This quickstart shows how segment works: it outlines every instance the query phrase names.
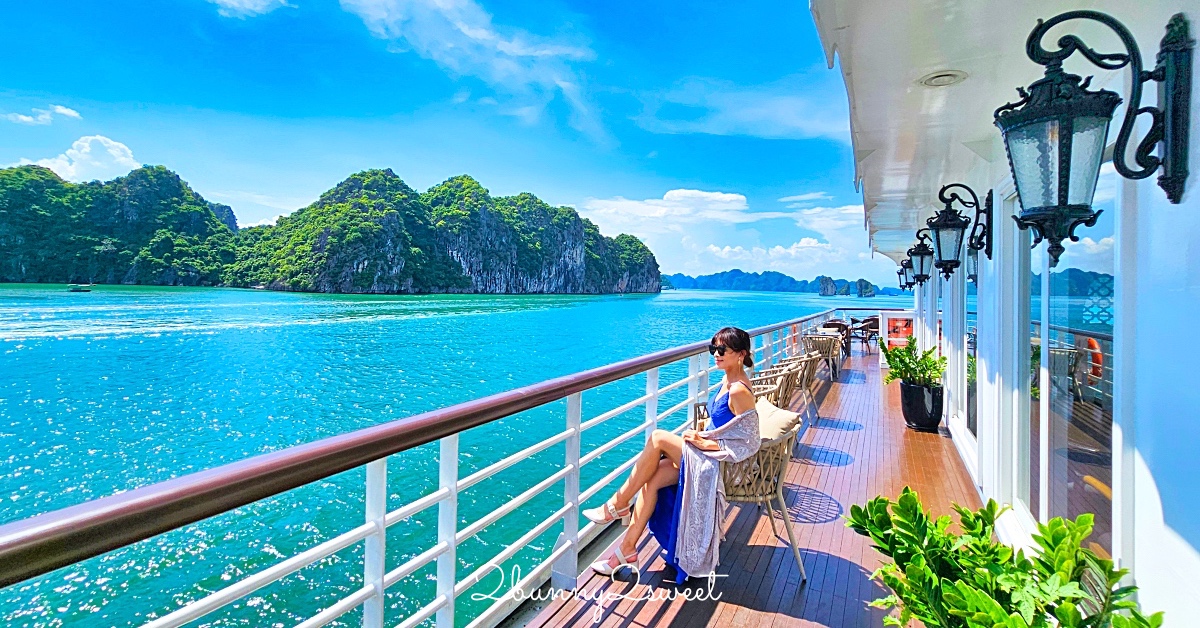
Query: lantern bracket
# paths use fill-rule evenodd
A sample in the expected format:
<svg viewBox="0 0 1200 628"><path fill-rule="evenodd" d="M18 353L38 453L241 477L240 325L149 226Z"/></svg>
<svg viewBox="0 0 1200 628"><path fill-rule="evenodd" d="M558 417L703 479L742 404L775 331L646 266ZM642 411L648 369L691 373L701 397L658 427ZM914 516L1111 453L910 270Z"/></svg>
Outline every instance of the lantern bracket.
<svg viewBox="0 0 1200 628"><path fill-rule="evenodd" d="M1047 79L1057 82L1079 80L1062 72L1062 62L1077 51L1095 66L1115 71L1129 66L1132 76L1126 112L1115 142L1113 164L1118 173L1129 179L1145 179L1162 167L1159 183L1171 202L1177 204L1181 201L1188 173L1188 143L1192 64L1192 52L1196 42L1190 38L1188 21L1182 13L1174 14L1167 24L1153 70L1144 70L1141 53L1130 31L1113 17L1097 11L1078 10L1065 12L1047 20L1040 20L1027 39L1026 52L1032 61L1047 68ZM1040 43L1051 27L1072 19L1092 20L1108 26L1118 37L1127 51L1116 53L1100 53L1088 46L1077 36L1068 34L1058 38L1058 50L1047 50ZM1134 149L1134 168L1126 160L1137 117L1143 114L1151 115L1151 128ZM1158 106L1141 106L1143 84L1151 81L1158 82ZM1029 101L1030 95L1025 89L1017 89L1023 101L1000 108L1008 111ZM1163 146L1160 156L1152 153L1161 142ZM1090 82L1090 76L1079 87L1086 88Z"/></svg>
<svg viewBox="0 0 1200 628"><path fill-rule="evenodd" d="M938 195L939 201L947 205L957 202L965 208L976 210L971 230L966 243L968 247L977 251L983 251L990 261L992 254L992 226L993 192L989 189L982 204L973 189L962 183L953 183L944 186L940 189ZM960 188L969 195L969 199L964 197L953 189Z"/></svg>

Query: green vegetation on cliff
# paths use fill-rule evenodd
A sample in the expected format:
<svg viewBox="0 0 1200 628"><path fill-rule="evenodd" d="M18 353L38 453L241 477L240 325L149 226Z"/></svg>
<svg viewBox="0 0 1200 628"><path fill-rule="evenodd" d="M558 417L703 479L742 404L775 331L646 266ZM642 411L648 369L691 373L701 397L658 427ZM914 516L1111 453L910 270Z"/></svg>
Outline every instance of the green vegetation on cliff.
<svg viewBox="0 0 1200 628"><path fill-rule="evenodd" d="M162 167L144 167L106 183L94 182L79 184L65 182L46 167L24 166L0 170L0 281L31 282L65 282L146 283L176 285L213 285L220 282L222 267L234 261L234 232L216 215L206 202L175 174Z"/></svg>
<svg viewBox="0 0 1200 628"><path fill-rule="evenodd" d="M632 236L603 237L596 226L567 207L552 207L529 193L495 198L469 176L454 177L419 194L388 169L358 172L321 196L315 203L279 220L276 225L238 229L231 207L205 201L175 174L161 167L145 167L107 183L68 184L46 168L24 166L0 170L0 281L134 283L140 284L261 286L282 290L366 293L478 292L497 293L595 293L659 291L660 279L656 261L645 245Z"/></svg>

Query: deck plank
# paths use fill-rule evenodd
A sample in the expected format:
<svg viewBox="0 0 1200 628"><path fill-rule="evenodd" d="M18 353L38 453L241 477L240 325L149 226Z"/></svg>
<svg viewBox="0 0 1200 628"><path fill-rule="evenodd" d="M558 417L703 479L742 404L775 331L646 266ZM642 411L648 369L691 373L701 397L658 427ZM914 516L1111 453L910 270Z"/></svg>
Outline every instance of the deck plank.
<svg viewBox="0 0 1200 628"><path fill-rule="evenodd" d="M732 504L724 522L726 535L717 572L732 575L718 580L713 590L721 599L713 601L674 599L570 599L553 602L528 624L532 627L591 626L634 628L645 626L720 626L724 628L794 626L838 628L881 626L882 612L866 605L885 591L868 577L881 562L867 540L846 529L843 518L851 504L860 504L880 493L894 497L906 484L919 492L934 514L950 514L952 502L978 508L979 498L946 430L936 434L907 431L900 414L898 383L883 387L876 354L855 353L844 364L839 381L830 382L823 369L813 391L818 417L796 447L786 476L785 496L809 579L803 586L780 519L775 522L780 536L773 535L765 513L752 504ZM705 590L707 581L694 579L682 588L671 584L658 544L647 534L638 542L643 574L635 585L626 574L615 582L591 572L580 578L580 589L593 598L621 592L642 597ZM799 404L804 397L798 392L792 403Z"/></svg>

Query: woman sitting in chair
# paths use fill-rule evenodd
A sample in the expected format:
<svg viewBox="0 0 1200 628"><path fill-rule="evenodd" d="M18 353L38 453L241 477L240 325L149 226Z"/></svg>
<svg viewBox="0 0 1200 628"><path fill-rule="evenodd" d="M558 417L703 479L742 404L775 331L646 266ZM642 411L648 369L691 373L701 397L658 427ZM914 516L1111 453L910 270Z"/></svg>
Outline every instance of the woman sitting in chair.
<svg viewBox="0 0 1200 628"><path fill-rule="evenodd" d="M750 334L738 328L726 327L715 334L708 349L724 374L721 387L710 398L707 405L710 421L706 431L685 430L680 437L667 430L655 430L636 462L629 477L611 498L599 507L582 511L592 522L605 523L619 519L628 527L613 555L592 564L591 569L609 576L624 566L634 566L637 562L636 544L647 524L667 554L667 562L676 568L677 582L683 582L689 574L708 575L716 566L725 502L719 462L738 462L754 454L760 445L758 419L751 383L744 370L753 365ZM635 494L638 502L630 507Z"/></svg>

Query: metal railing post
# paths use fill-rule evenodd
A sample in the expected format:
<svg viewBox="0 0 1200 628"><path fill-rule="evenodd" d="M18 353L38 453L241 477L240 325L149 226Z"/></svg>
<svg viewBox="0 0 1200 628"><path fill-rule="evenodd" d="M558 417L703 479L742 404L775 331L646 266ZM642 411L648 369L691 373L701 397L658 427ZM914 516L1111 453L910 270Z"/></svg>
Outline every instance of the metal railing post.
<svg viewBox="0 0 1200 628"><path fill-rule="evenodd" d="M709 392L710 380L708 372L702 372L699 378L698 387L704 400L707 400ZM706 358L704 353L697 355L697 372L706 371L711 365L711 358Z"/></svg>
<svg viewBox="0 0 1200 628"><path fill-rule="evenodd" d="M564 478L564 504L567 508L563 516L563 531L556 544L555 550L568 542L571 546L571 550L564 553L552 566L551 585L556 591L575 591L578 585L579 519L581 427L582 406L581 393L575 393L567 396L566 426L572 433L566 440L565 468L572 469Z"/></svg>
<svg viewBox="0 0 1200 628"><path fill-rule="evenodd" d="M457 496L459 445L459 435L456 433L440 439L439 466L439 489L448 489L449 495L439 504L438 523L438 543L448 543L448 549L437 558L437 579L436 592L438 596L446 596L447 603L436 612L436 627L441 628L454 628L456 572Z"/></svg>
<svg viewBox="0 0 1200 628"><path fill-rule="evenodd" d="M649 397L646 403L646 421L648 425L646 429L646 438L648 443L653 433L658 427L657 423L658 413L659 367L650 369L646 373L646 393Z"/></svg>
<svg viewBox="0 0 1200 628"><path fill-rule="evenodd" d="M688 396L689 402L687 406L687 418L689 427L694 424L696 419L695 408L695 404L701 400L699 397L699 383L697 376L701 369L700 362L700 354L696 354L688 358Z"/></svg>
<svg viewBox="0 0 1200 628"><path fill-rule="evenodd" d="M365 540L364 567L364 583L373 586L375 590L371 598L367 599L363 605L363 628L382 628L384 617L384 581L386 554L385 550L386 528L384 520L387 509L387 457L370 462L366 466L365 509L366 522L375 524L376 528Z"/></svg>

